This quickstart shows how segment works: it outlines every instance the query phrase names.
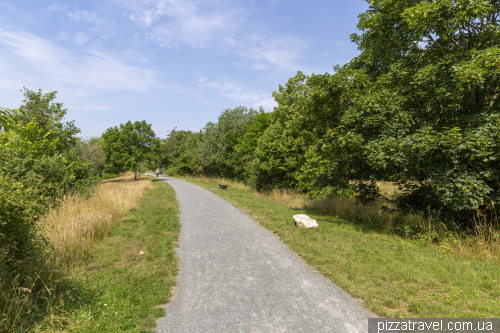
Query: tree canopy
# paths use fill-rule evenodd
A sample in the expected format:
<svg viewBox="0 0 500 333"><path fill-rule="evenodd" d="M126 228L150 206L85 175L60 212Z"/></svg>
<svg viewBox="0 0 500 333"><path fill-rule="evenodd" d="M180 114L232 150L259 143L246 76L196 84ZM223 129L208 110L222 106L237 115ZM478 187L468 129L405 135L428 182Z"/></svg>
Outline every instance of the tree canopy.
<svg viewBox="0 0 500 333"><path fill-rule="evenodd" d="M392 202L400 209L434 209L457 216L465 212L490 210L499 200L500 106L500 34L499 23L500 1L496 0L372 0L368 10L359 16L360 33L350 36L359 47L360 55L345 65L334 67L334 74L308 75L299 73L273 94L278 106L267 116L250 113L231 137L224 124L231 112L223 111L218 123L208 123L203 130L199 153L205 167L204 171L242 180L258 188L271 187L292 188L314 195L328 188L352 191L363 204L379 199ZM402 189L398 195L390 198L381 195L376 182L381 180L396 183ZM256 127L250 127L258 119L264 120Z"/></svg>
<svg viewBox="0 0 500 333"><path fill-rule="evenodd" d="M157 152L159 144L159 140L151 128L151 125L146 123L146 121L137 121L133 123L129 120L127 123L107 129L102 136L103 142L102 147L106 155L106 169L110 172L118 173L128 170L134 171L138 170L141 165L147 165L157 161Z"/></svg>

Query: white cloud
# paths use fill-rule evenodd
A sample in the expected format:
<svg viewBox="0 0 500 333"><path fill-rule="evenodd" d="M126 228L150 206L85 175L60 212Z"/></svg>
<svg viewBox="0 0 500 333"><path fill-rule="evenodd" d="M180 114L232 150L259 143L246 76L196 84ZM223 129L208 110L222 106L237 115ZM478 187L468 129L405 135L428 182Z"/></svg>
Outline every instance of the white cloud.
<svg viewBox="0 0 500 333"><path fill-rule="evenodd" d="M19 90L22 86L35 87L42 87L56 90L67 89L72 90L72 94L81 97L98 94L105 92L124 91L130 91L144 93L151 89L157 82L157 73L153 70L129 64L118 57L98 50L87 50L79 54L67 50L48 40L26 32L0 29L0 73L0 86L12 90L12 86Z"/></svg>
<svg viewBox="0 0 500 333"><path fill-rule="evenodd" d="M75 42L76 44L80 45L86 43L89 39L89 37L88 36L81 32L80 32L76 35Z"/></svg>
<svg viewBox="0 0 500 333"><path fill-rule="evenodd" d="M231 82L222 82L209 80L206 78L200 78L198 82L199 87L203 89L214 90L221 96L231 100L238 104L256 108L262 106L265 110L270 111L277 105L270 93L261 91L248 89L240 84Z"/></svg>
<svg viewBox="0 0 500 333"><path fill-rule="evenodd" d="M90 13L84 10L76 10L72 12L67 12L67 16L72 19L78 21L84 20L87 21L92 22L96 21L97 17L98 16L94 13Z"/></svg>
<svg viewBox="0 0 500 333"><path fill-rule="evenodd" d="M254 63L253 68L263 70L267 69L271 66L281 70L297 71L304 67L299 64L299 60L304 57L304 54L308 46L307 42L298 38L292 37L282 37L278 36L274 37L265 37L254 35L252 35L250 39L240 47L241 51L238 52L239 55L252 60Z"/></svg>
<svg viewBox="0 0 500 333"><path fill-rule="evenodd" d="M234 2L227 2L222 0L113 0L129 11L125 16L129 18L145 29L147 37L157 45L169 47L180 45L187 45L198 48L207 47L217 47L224 51L234 52L239 56L250 61L250 68L264 70L274 69L296 71L304 68L299 63L309 45L303 39L289 36L278 36L271 32L267 33L257 32L262 28L252 26L251 22L247 22L247 16L244 9L234 5Z"/></svg>
<svg viewBox="0 0 500 333"><path fill-rule="evenodd" d="M68 35L65 30L61 31L60 31L56 38L56 40L61 41L69 41L74 43L77 45L81 45L87 43L89 39L88 35L81 32L75 33L77 34L70 34L73 36Z"/></svg>
<svg viewBox="0 0 500 333"><path fill-rule="evenodd" d="M119 4L132 12L124 15L141 26L148 29L148 37L156 43L162 46L175 46L181 44L187 44L194 47L202 47L214 41L219 41L231 35L235 28L240 27L236 19L244 16L238 7L228 5L220 1L170 0L115 0Z"/></svg>
<svg viewBox="0 0 500 333"><path fill-rule="evenodd" d="M53 3L47 7L47 9L49 12L64 11L68 8L68 5L61 5L58 3Z"/></svg>

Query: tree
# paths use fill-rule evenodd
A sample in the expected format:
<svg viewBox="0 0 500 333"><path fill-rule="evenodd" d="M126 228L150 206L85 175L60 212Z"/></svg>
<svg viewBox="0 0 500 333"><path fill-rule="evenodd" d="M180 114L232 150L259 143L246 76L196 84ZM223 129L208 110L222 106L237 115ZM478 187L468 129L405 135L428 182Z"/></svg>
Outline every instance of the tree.
<svg viewBox="0 0 500 333"><path fill-rule="evenodd" d="M170 131L166 138L161 140L160 147L160 157L161 165L167 168L167 173L172 174L197 174L202 172L202 166L199 160L198 145L201 140L202 136L201 132L194 133L186 130L178 130L174 129Z"/></svg>
<svg viewBox="0 0 500 333"><path fill-rule="evenodd" d="M397 182L403 191L396 201L400 207L424 209L429 206L452 214L492 208L500 198L500 172L497 165L500 155L500 104L498 96L500 89L500 33L499 24L500 2L496 0L449 0L433 1L399 0L373 0L367 12L361 15L358 26L364 33L352 36L362 53L348 65L338 69L335 75L322 77L331 84L316 84L315 95L324 96L332 101L331 115L336 121L329 123L329 129L322 142L322 153L330 157L330 167L327 176L333 183L338 175L344 182L355 181L362 198L383 198L375 188L375 180L385 180Z"/></svg>
<svg viewBox="0 0 500 333"><path fill-rule="evenodd" d="M234 147L237 143L238 138L243 137L245 125L249 123L252 118L257 112L253 109L240 106L233 109L225 109L218 118L218 123L208 122L203 130L203 136L199 148L200 159L205 169L208 173L231 178L235 178L235 166L228 157L232 152Z"/></svg>
<svg viewBox="0 0 500 333"><path fill-rule="evenodd" d="M88 138L77 138L76 142L72 149L72 153L84 161L89 163L93 170L100 170L105 165L106 161L106 155L102 147L103 143L103 139L100 137L90 137Z"/></svg>
<svg viewBox="0 0 500 333"><path fill-rule="evenodd" d="M251 119L248 124L246 124L243 130L244 134L237 138L237 144L233 147L233 151L229 154L228 159L232 162L230 162L234 167L235 178L241 181L244 181L248 183L254 184L255 166L255 153L259 141L263 134L272 123L271 113L266 113L262 107L258 111Z"/></svg>
<svg viewBox="0 0 500 333"><path fill-rule="evenodd" d="M18 115L23 114L18 110L13 110L6 108L0 107L0 131L5 131L11 128L15 123L15 116Z"/></svg>
<svg viewBox="0 0 500 333"><path fill-rule="evenodd" d="M116 173L128 170L135 172L135 178L137 179L139 166L153 162L157 153L159 144L159 140L156 136L150 125L143 121L137 121L133 123L129 121L117 127L108 128L102 136L103 142L102 148L106 154L106 165L107 171Z"/></svg>
<svg viewBox="0 0 500 333"><path fill-rule="evenodd" d="M304 154L307 147L310 142L308 132L305 132L301 126L301 110L298 102L307 94L307 88L304 83L306 76L300 72L296 76L290 79L284 87L280 85L278 92L274 92L273 95L278 104L271 116L271 123L266 129L260 138L255 151L255 166L254 173L251 184L258 189L269 188L295 188L297 185L297 173L304 160Z"/></svg>
<svg viewBox="0 0 500 333"><path fill-rule="evenodd" d="M50 138L50 133L46 133L36 122L32 121L24 126L21 122L11 128L6 132L0 132L0 249L7 249L9 254L9 260L15 261L30 258L35 254L38 247L43 246L39 232L40 225L38 220L56 200L71 191L84 191L96 182L88 164L80 160L70 160L57 150L58 138Z"/></svg>
<svg viewBox="0 0 500 333"><path fill-rule="evenodd" d="M32 121L36 122L41 131L47 133L47 139L57 139L57 150L60 152L68 151L76 142L76 135L81 131L74 125L74 121L66 122L62 122L68 110L63 107L63 103L54 101L57 95L56 91L44 94L42 90L33 91L23 87L24 104L20 106L19 111L15 114L16 122L20 122L25 125Z"/></svg>

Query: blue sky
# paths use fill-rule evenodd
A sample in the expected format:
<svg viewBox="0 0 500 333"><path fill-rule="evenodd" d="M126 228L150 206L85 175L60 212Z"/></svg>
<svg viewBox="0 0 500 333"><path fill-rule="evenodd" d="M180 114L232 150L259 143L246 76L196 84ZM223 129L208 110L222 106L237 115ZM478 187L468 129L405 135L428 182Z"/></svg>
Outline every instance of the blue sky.
<svg viewBox="0 0 500 333"><path fill-rule="evenodd" d="M106 128L128 121L145 120L150 123L158 136L163 137L173 128L199 130L209 121L215 121L222 110L240 105L257 108L262 105L268 112L276 105L271 94L300 70L306 74L331 72L334 65L346 63L358 54L356 45L351 42L349 36L356 31L357 17L369 7L363 0L97 0L71 0L55 2L40 0L0 1L0 107L17 108L22 102L22 86L35 90L41 87L45 92L58 91L58 100L68 108L67 120L74 120L84 136L102 135Z"/></svg>

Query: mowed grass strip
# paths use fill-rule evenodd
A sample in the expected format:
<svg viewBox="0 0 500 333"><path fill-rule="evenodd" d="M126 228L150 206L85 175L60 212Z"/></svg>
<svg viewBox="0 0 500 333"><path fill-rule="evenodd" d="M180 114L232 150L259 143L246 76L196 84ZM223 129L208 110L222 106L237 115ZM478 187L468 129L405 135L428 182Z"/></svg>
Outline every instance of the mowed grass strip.
<svg viewBox="0 0 500 333"><path fill-rule="evenodd" d="M495 262L487 262L461 257L429 247L427 243L409 240L396 236L380 233L328 215L320 215L309 211L287 207L283 204L263 198L246 189L229 187L226 191L218 190L212 191L250 214L262 225L278 234L283 242L303 258L312 266L356 298L362 299L365 306L379 315L387 317L423 318L470 317L500 317L500 266ZM294 226L292 215L305 213L317 220L320 228L312 230L299 229ZM217 183L204 182L188 177L180 178L204 188L217 188Z"/></svg>
<svg viewBox="0 0 500 333"><path fill-rule="evenodd" d="M153 180L153 188L144 195L136 209L130 212L122 222L101 242L92 249L90 262L76 270L73 280L80 287L82 298L67 309L69 317L60 319L65 323L63 330L74 332L152 332L158 318L164 315L165 310L163 306L170 300L178 271L178 261L175 250L180 232L179 209L174 190L165 182Z"/></svg>

